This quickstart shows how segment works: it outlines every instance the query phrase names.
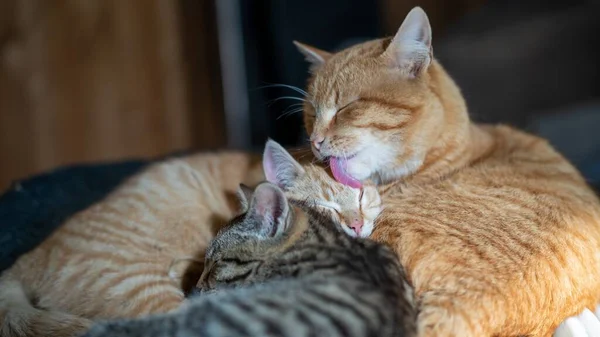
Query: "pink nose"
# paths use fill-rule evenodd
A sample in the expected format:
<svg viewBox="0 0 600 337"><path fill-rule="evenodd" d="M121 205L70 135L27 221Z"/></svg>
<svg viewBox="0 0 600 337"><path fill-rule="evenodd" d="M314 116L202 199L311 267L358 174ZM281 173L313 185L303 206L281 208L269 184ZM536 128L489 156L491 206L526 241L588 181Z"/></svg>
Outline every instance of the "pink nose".
<svg viewBox="0 0 600 337"><path fill-rule="evenodd" d="M325 139L325 137L320 135L314 136L314 134L311 138L311 140L315 149L320 150L321 146Z"/></svg>
<svg viewBox="0 0 600 337"><path fill-rule="evenodd" d="M352 221L350 224L350 228L358 235L359 235L364 223L362 219L356 218L352 220Z"/></svg>

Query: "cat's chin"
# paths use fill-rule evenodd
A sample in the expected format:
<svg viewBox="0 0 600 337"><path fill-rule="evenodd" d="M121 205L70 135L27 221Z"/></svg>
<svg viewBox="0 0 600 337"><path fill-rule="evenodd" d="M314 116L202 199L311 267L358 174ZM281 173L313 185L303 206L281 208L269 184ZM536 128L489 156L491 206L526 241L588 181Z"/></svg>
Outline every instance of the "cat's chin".
<svg viewBox="0 0 600 337"><path fill-rule="evenodd" d="M345 225L342 225L342 228L345 233L351 237L358 237L358 234L353 231L352 229Z"/></svg>
<svg viewBox="0 0 600 337"><path fill-rule="evenodd" d="M344 151L347 153L354 153L343 157L337 157L333 155L328 156L334 177L337 181L345 185L356 188L361 187L362 183L371 178L377 172L379 167L385 166L391 159L395 157L395 152L384 145L379 144L371 146L356 146L360 149L357 152L356 147L350 151Z"/></svg>
<svg viewBox="0 0 600 337"><path fill-rule="evenodd" d="M345 169L347 175L358 181L363 182L370 178L374 171L374 167L375 162L371 160L367 157L359 156L355 156L355 157L347 161Z"/></svg>
<svg viewBox="0 0 600 337"><path fill-rule="evenodd" d="M373 178L381 168L387 166L389 162L393 160L396 156L396 151L383 144L373 143L373 145L365 147L362 147L361 151L355 152L355 155L351 159L347 161L346 168L346 172L353 178L362 182Z"/></svg>

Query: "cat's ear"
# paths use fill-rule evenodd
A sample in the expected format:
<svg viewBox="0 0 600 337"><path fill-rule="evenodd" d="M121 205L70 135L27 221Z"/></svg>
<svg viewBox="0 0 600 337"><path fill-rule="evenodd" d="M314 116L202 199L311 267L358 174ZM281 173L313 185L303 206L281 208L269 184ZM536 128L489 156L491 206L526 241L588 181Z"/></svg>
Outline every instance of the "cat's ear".
<svg viewBox="0 0 600 337"><path fill-rule="evenodd" d="M242 213L246 212L248 209L250 200L251 200L253 194L253 190L249 187L243 184L240 184L238 189L237 192L237 196L240 203Z"/></svg>
<svg viewBox="0 0 600 337"><path fill-rule="evenodd" d="M432 45L431 47L432 36L431 27L427 16L423 9L419 7L415 7L410 11L396 34L385 51L384 55L388 60L391 66L399 69L407 76L411 78L416 77L427 69L432 60Z"/></svg>
<svg viewBox="0 0 600 337"><path fill-rule="evenodd" d="M263 167L267 181L268 181L277 185L284 190L289 189L297 178L305 173L304 169L280 144L270 139L266 142L263 158Z"/></svg>
<svg viewBox="0 0 600 337"><path fill-rule="evenodd" d="M332 54L314 47L301 43L297 41L293 41L298 50L305 56L305 60L311 63L311 71L313 71L324 63L330 58Z"/></svg>
<svg viewBox="0 0 600 337"><path fill-rule="evenodd" d="M255 228L259 236L267 238L275 237L285 232L288 224L288 216L290 208L282 190L274 184L268 183L261 183L255 190L252 197L247 215L257 227Z"/></svg>

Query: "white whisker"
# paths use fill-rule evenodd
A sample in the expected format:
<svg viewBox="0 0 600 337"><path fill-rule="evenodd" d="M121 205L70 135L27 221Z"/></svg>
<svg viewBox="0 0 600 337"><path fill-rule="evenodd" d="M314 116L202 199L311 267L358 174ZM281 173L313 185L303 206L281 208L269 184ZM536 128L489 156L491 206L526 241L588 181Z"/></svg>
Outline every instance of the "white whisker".
<svg viewBox="0 0 600 337"><path fill-rule="evenodd" d="M289 116L295 113L301 112L304 109L302 108L298 108L287 112L284 111L277 119L278 120L283 117Z"/></svg>
<svg viewBox="0 0 600 337"><path fill-rule="evenodd" d="M308 93L302 89L295 86L284 84L270 84L257 88L259 89L277 87L281 87L290 89L295 91L301 94L306 97L307 95L308 97Z"/></svg>

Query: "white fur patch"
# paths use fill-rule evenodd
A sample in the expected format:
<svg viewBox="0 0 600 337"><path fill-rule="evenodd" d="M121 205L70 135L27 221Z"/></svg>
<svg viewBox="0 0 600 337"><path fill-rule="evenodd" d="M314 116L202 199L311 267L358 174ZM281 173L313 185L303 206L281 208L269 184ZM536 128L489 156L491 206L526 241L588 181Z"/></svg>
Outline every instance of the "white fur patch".
<svg viewBox="0 0 600 337"><path fill-rule="evenodd" d="M337 109L333 108L326 108L321 111L321 116L319 116L322 121L322 124L327 125L329 125L331 121L335 115L337 111Z"/></svg>
<svg viewBox="0 0 600 337"><path fill-rule="evenodd" d="M363 136L364 140L364 144L369 144L358 152L355 157L348 161L348 173L353 177L359 180L364 180L370 177L380 169L390 165L398 155L399 148L395 148L395 149L388 145L378 144L377 140L369 134Z"/></svg>

